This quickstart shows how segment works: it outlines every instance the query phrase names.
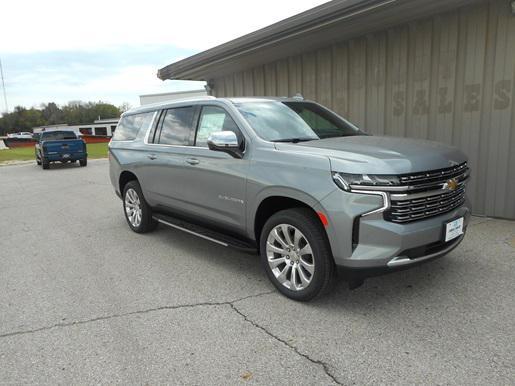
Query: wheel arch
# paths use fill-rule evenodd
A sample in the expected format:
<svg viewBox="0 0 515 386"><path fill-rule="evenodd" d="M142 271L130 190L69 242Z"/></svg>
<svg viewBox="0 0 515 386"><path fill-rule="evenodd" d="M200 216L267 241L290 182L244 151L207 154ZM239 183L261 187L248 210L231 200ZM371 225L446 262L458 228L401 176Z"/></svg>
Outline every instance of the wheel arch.
<svg viewBox="0 0 515 386"><path fill-rule="evenodd" d="M277 191L271 191L259 198L258 203L250 216L251 220L249 225L250 229L250 234L254 236L258 247L262 229L267 220L274 214L282 210L301 207L310 209L319 221L322 226L323 224L319 214L322 208L316 199L304 193L296 191L291 192Z"/></svg>
<svg viewBox="0 0 515 386"><path fill-rule="evenodd" d="M121 195L123 195L123 190L126 184L131 181L134 180L138 181L138 180L137 176L132 172L126 170L121 173L120 174L118 183L119 185L119 190Z"/></svg>

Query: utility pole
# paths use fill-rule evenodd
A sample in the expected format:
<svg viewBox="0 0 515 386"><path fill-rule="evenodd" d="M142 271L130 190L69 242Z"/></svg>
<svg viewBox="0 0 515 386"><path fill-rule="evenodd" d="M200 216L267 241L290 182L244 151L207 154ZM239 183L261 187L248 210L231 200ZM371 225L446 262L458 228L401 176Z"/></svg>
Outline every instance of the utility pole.
<svg viewBox="0 0 515 386"><path fill-rule="evenodd" d="M3 93L5 106L5 112L7 115L8 111L8 106L6 92L4 78L2 63L0 57L0 76L2 84Z"/></svg>

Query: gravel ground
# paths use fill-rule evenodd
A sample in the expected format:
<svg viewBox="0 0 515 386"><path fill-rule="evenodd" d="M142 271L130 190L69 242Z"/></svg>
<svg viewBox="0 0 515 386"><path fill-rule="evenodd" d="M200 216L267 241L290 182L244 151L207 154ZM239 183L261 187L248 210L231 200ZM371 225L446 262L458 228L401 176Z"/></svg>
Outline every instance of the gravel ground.
<svg viewBox="0 0 515 386"><path fill-rule="evenodd" d="M341 281L330 295L311 303L294 303L275 292L262 270L257 256L226 249L175 230L160 227L153 234L139 235L131 232L124 220L120 203L109 182L106 160L91 161L86 169L73 165L57 165L47 172L33 164L0 167L0 383L87 384L97 383L138 384L358 384L515 384L515 222L475 217L464 242L448 256L408 271L371 279L353 292Z"/></svg>

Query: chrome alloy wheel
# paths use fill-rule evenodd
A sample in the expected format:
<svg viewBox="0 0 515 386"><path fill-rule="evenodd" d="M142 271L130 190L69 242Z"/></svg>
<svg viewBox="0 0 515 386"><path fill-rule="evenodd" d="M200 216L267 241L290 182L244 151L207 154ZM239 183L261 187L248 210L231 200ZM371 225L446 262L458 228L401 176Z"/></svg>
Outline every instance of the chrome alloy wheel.
<svg viewBox="0 0 515 386"><path fill-rule="evenodd" d="M131 225L136 228L140 226L142 218L142 211L140 199L137 193L134 189L131 188L126 191L125 198L125 209L127 217Z"/></svg>
<svg viewBox="0 0 515 386"><path fill-rule="evenodd" d="M310 244L300 230L293 226L288 224L279 224L271 230L268 236L266 246L266 252L268 263L275 277L282 285L291 290L298 291L302 290L308 287L313 277L315 267L313 253Z"/></svg>

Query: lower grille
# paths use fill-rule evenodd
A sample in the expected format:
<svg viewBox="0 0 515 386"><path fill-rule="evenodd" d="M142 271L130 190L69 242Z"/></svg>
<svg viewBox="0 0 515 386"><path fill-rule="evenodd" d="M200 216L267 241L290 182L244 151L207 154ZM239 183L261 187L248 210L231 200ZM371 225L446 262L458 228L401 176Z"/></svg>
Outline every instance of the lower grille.
<svg viewBox="0 0 515 386"><path fill-rule="evenodd" d="M456 242L460 238L454 239L447 242L442 241L438 241L433 243L405 250L400 253L399 252L399 256L403 256L407 257L412 260L429 255L437 253L443 250L452 244Z"/></svg>
<svg viewBox="0 0 515 386"><path fill-rule="evenodd" d="M450 211L464 204L465 200L465 185L455 191L413 199L395 200L392 199L390 208L385 213L386 220L398 223L404 223L436 216Z"/></svg>

